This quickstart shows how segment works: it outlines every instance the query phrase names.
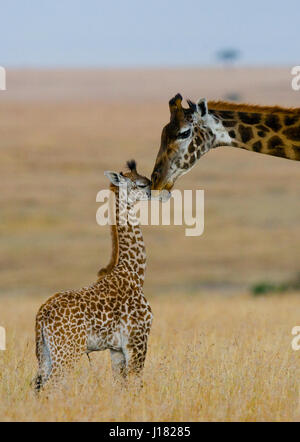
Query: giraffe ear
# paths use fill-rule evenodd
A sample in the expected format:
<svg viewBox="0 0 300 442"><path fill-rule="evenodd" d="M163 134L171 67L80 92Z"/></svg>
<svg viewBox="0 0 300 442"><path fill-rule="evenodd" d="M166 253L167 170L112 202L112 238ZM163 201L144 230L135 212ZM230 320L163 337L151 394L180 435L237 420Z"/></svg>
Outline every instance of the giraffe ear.
<svg viewBox="0 0 300 442"><path fill-rule="evenodd" d="M208 109L207 102L206 98L200 98L197 102L197 107L198 111L202 118L206 118L205 117L208 113Z"/></svg>
<svg viewBox="0 0 300 442"><path fill-rule="evenodd" d="M120 173L118 173L110 171L105 171L104 174L111 182L112 184L116 186L120 186L126 184L129 179L125 177Z"/></svg>

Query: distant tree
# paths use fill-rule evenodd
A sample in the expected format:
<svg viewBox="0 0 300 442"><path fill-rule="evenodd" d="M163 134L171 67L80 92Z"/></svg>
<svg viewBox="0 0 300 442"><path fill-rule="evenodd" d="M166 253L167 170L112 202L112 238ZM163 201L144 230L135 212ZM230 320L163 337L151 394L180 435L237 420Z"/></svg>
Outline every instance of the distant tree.
<svg viewBox="0 0 300 442"><path fill-rule="evenodd" d="M238 49L232 48L224 48L219 50L216 54L217 59L225 66L229 67L233 66L236 61L240 58L241 53ZM242 96L239 91L235 90L230 90L232 91L227 91L227 92L224 96L225 101L226 100L233 101L241 101Z"/></svg>
<svg viewBox="0 0 300 442"><path fill-rule="evenodd" d="M216 55L217 55L217 59L226 65L231 65L236 61L238 60L241 54L239 50L234 48L226 48L219 50Z"/></svg>

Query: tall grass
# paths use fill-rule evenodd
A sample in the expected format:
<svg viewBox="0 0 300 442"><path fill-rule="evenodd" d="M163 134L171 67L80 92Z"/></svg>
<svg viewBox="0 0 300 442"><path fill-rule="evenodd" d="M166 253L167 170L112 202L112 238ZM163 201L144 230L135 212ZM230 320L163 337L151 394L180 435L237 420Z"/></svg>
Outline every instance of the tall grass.
<svg viewBox="0 0 300 442"><path fill-rule="evenodd" d="M299 323L299 295L256 299L245 296L222 298L218 296L183 295L155 297L151 301L155 316L144 375L144 389L139 393L132 391L121 391L112 385L109 352L93 353L91 368L84 356L72 376L60 391L44 394L37 399L28 385L36 370L36 362L34 354L34 315L41 300L36 298L1 299L1 321L7 331L7 350L0 352L0 421L149 421L294 421L300 419L299 398L299 363L300 353L291 349L291 328Z"/></svg>

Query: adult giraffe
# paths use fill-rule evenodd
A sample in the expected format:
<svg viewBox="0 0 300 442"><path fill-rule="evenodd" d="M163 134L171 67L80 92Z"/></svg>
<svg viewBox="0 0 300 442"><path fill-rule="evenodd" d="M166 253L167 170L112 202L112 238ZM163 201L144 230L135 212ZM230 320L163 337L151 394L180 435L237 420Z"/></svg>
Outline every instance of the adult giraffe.
<svg viewBox="0 0 300 442"><path fill-rule="evenodd" d="M178 94L169 101L170 115L170 121L163 129L161 137L161 144L152 174L152 189L161 190L165 189L169 191L177 179L189 171L203 155L211 149L220 146L231 146L246 149L252 151L299 161L300 157L300 108L291 109L279 107L271 107L211 101L207 103L205 99L200 99L196 104L188 100L188 108L182 108L182 96Z"/></svg>

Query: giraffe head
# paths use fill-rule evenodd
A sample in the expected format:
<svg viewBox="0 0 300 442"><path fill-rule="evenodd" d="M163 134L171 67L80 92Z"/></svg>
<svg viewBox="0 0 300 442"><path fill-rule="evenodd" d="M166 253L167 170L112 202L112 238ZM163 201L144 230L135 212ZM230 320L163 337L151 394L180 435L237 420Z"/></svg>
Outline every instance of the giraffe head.
<svg viewBox="0 0 300 442"><path fill-rule="evenodd" d="M221 121L208 112L207 103L206 99L199 99L196 104L188 100L188 108L182 108L182 96L178 94L169 101L170 115L170 122L163 129L161 137L161 145L159 150L151 177L153 189L160 190L164 189L169 190L172 188L177 178L186 173L193 167L203 154L212 148L222 145L231 144L231 139Z"/></svg>
<svg viewBox="0 0 300 442"><path fill-rule="evenodd" d="M150 199L151 195L151 181L147 178L141 175L137 171L137 166L135 160L127 161L128 170L119 173L110 171L105 171L104 173L112 183L112 187L116 188L121 187L126 188L127 194L127 202L132 205L138 201Z"/></svg>

